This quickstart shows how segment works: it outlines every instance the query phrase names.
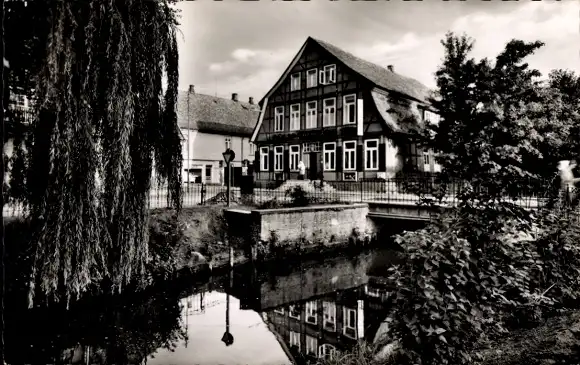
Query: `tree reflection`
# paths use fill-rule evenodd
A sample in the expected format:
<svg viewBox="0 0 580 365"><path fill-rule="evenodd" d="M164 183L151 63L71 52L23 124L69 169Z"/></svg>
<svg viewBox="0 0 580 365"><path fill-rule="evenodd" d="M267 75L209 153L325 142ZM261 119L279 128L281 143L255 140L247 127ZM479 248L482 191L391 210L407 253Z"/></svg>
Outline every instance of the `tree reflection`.
<svg viewBox="0 0 580 365"><path fill-rule="evenodd" d="M179 303L179 294L165 292L140 300L128 298L112 300L100 298L97 303L81 304L67 311L59 309L37 309L14 314L7 318L7 343L8 355L7 362L11 364L127 364L143 364L149 355L162 348L174 351L179 342L187 340L187 333L181 321L181 307Z"/></svg>

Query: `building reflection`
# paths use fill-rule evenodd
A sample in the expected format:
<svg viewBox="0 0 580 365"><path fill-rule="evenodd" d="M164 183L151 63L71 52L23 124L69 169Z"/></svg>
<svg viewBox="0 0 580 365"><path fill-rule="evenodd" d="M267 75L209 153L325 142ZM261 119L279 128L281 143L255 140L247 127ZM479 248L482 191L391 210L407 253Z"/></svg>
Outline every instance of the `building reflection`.
<svg viewBox="0 0 580 365"><path fill-rule="evenodd" d="M320 359L329 359L343 351L351 349L357 342L363 340L372 344L384 318L387 308L386 304L391 292L387 287L382 287L375 281L370 280L367 284L354 288L339 291L297 302L288 303L265 312L263 318L270 323L272 328L283 340L290 350L295 360L300 363L306 363Z"/></svg>

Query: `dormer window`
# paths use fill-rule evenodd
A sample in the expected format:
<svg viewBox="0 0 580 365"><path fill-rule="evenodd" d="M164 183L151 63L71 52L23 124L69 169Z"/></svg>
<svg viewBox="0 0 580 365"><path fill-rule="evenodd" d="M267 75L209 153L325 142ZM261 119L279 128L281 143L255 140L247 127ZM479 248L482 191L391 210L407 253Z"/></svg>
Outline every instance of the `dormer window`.
<svg viewBox="0 0 580 365"><path fill-rule="evenodd" d="M336 65L332 64L334 65L330 65L324 66L324 67L320 72L320 84L326 85L327 84L331 84L336 82Z"/></svg>
<svg viewBox="0 0 580 365"><path fill-rule="evenodd" d="M430 124L437 125L438 125L440 120L440 116L438 114L431 111L425 109L424 112L424 120Z"/></svg>
<svg viewBox="0 0 580 365"><path fill-rule="evenodd" d="M295 91L300 90L300 73L296 73L291 75L291 91Z"/></svg>

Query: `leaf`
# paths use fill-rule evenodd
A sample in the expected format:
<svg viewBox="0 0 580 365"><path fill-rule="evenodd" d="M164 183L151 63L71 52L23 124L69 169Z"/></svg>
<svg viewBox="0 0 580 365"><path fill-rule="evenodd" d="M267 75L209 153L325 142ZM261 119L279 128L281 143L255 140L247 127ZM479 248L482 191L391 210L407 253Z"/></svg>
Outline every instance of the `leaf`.
<svg viewBox="0 0 580 365"><path fill-rule="evenodd" d="M443 335L440 335L438 336L439 340L440 340L446 344L448 343L446 339Z"/></svg>
<svg viewBox="0 0 580 365"><path fill-rule="evenodd" d="M435 329L435 333L438 335L440 335L445 332L446 332L446 329L438 327L438 328Z"/></svg>

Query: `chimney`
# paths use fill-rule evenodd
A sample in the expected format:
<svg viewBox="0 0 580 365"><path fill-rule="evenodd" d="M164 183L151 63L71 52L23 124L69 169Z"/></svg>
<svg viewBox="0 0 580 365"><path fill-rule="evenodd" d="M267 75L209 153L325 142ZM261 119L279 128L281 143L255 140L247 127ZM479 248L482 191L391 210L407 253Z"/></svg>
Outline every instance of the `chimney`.
<svg viewBox="0 0 580 365"><path fill-rule="evenodd" d="M254 98L253 97L249 97L249 104L254 104Z"/></svg>
<svg viewBox="0 0 580 365"><path fill-rule="evenodd" d="M238 94L236 93L232 93L232 100L237 102L238 100Z"/></svg>
<svg viewBox="0 0 580 365"><path fill-rule="evenodd" d="M388 65L387 67L389 71L394 72L392 73L396 72L394 70L394 66L392 65Z"/></svg>
<svg viewBox="0 0 580 365"><path fill-rule="evenodd" d="M191 94L195 94L194 85L189 85L189 93Z"/></svg>

